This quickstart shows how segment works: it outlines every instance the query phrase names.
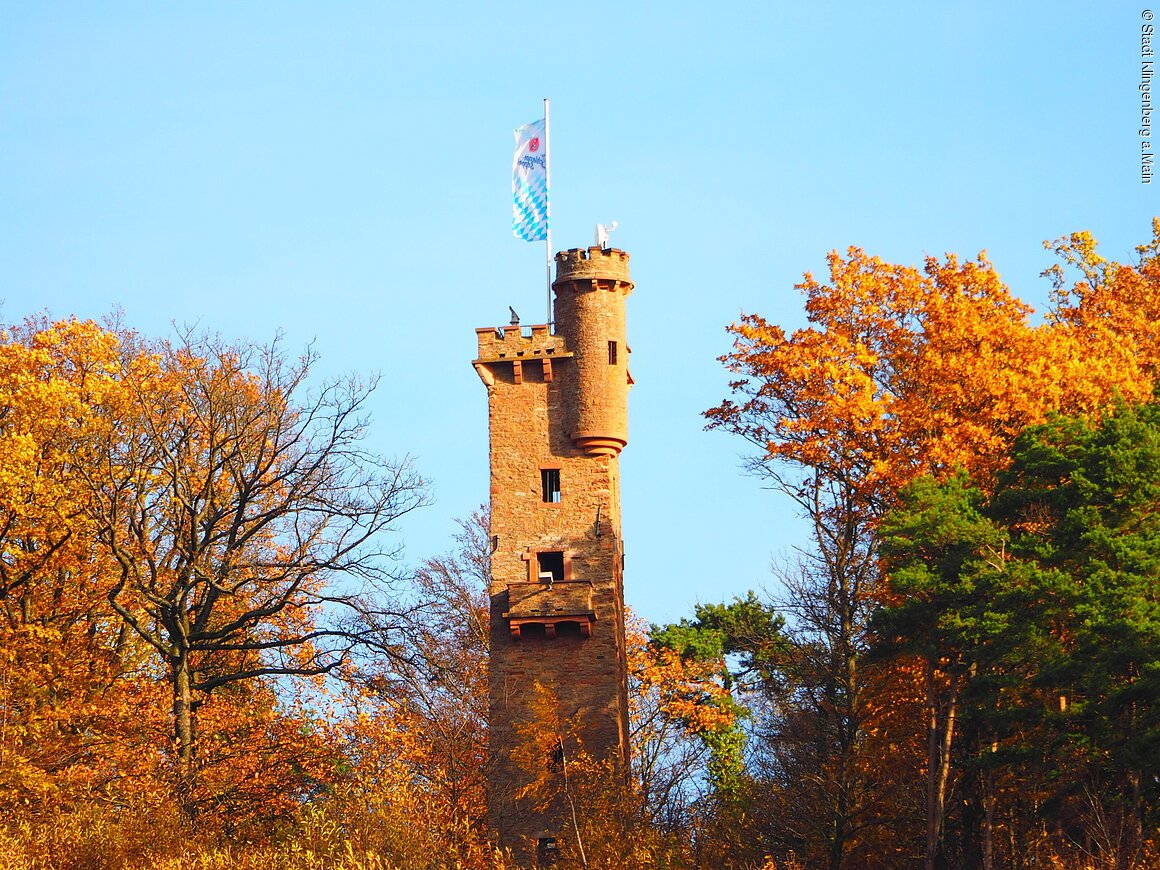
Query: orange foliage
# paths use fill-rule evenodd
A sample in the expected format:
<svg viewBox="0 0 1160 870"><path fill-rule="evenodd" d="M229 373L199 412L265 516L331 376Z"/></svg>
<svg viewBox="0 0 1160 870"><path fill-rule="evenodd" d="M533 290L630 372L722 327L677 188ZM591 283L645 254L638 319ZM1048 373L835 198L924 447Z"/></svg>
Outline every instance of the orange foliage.
<svg viewBox="0 0 1160 870"><path fill-rule="evenodd" d="M483 829L486 746L486 600L475 583L489 574L483 532L466 564L427 563L420 593L439 601L403 665L344 684L296 678L328 670L342 659L318 631L324 577L299 558L328 533L321 516L293 509L296 485L314 496L336 481L310 476L336 455L360 457L362 385L330 383L317 406L294 405L310 360L287 363L274 346L152 342L89 322L37 319L0 333L0 863L20 867L501 867ZM809 327L790 333L754 314L734 325L735 349L722 360L737 375L733 397L709 412L710 425L737 432L758 445L758 464L804 504L821 505L823 534L850 518L849 565L874 556L867 529L903 486L920 474L965 468L984 488L994 479L1017 432L1051 413L1096 412L1116 394L1132 402L1150 396L1160 367L1160 227L1134 266L1105 261L1087 232L1055 241L1054 308L1042 323L1010 292L988 259L927 258L921 268L889 264L856 248L829 256L829 280L802 279ZM707 757L702 737L733 727L737 713L717 667L649 647L638 624L629 635L634 777L585 753L578 724L563 717L547 689L525 731L522 761L536 774L525 798L568 808L576 821L561 860L573 861L583 845L590 866L683 866L692 847L658 839L660 807L681 804L680 825L694 813ZM851 827L843 846L849 866L889 866L921 833L921 667L905 660L886 667L859 662L851 782L868 795L849 817L897 820ZM341 442L298 479L301 425L312 414L350 424ZM406 467L393 468L401 499L368 504L375 531L422 500ZM231 532L225 515L254 506L290 509L285 524L264 525L261 511ZM362 533L354 524L330 539L333 568L359 552L342 548ZM174 644L201 631L227 642ZM858 595L890 594L869 581ZM389 629L380 648L399 655ZM1017 794L1017 784L1001 782L998 794ZM182 704L191 721L174 729ZM794 866L781 854L765 866ZM179 658L191 679L179 686Z"/></svg>
<svg viewBox="0 0 1160 870"><path fill-rule="evenodd" d="M742 377L731 385L737 398L707 412L711 425L740 433L760 447L762 462L795 464L826 480L843 480L867 507L893 503L893 494L916 476L964 467L984 486L995 477L1016 434L1051 411L1072 412L1100 408L1118 393L1131 401L1146 398L1152 388L1151 364L1131 361L1154 337L1156 320L1116 299L1129 283L1145 280L1133 270L1120 268L1098 292L1079 293L1082 304L1039 326L1030 323L1031 308L1014 297L983 253L974 261L928 258L922 270L890 264L853 247L845 255L829 254L830 282L824 285L808 274L798 288L805 293L810 326L790 334L758 315L746 315L729 330L736 336L735 348L721 361ZM1154 259L1147 268L1160 273Z"/></svg>
<svg viewBox="0 0 1160 870"><path fill-rule="evenodd" d="M345 412L349 418L326 416L324 425L344 440L331 451L353 453L363 425L352 416L362 396L357 385L333 384L305 411L290 406L290 395L306 372L303 364L282 369L276 352L261 357L249 346L147 344L131 333L106 330L91 322L35 320L0 335L0 806L5 822L36 826L105 809L118 826L142 814L160 821L179 794L183 811L198 818L198 833L261 841L277 834L279 822L298 813L304 801L334 783L344 762L342 733L309 709L319 698L308 685L271 682L278 674L324 671L333 660L319 646L317 593L329 567L363 565L357 546L366 530L379 530L415 502L415 481L403 467L379 489L372 469L336 494L348 516L371 515L366 525L335 531L323 515L342 469L302 428L311 413ZM176 661L191 674L181 698L176 690ZM179 701L192 716L175 741ZM291 513L296 485L308 507Z"/></svg>
<svg viewBox="0 0 1160 870"><path fill-rule="evenodd" d="M626 617L626 637L628 669L633 688L629 701L630 720L634 737L633 755L647 751L644 745L651 739L657 739L666 723L678 723L688 734L699 735L734 726L738 710L722 680L723 664L683 659L675 650L649 645L646 625L629 613Z"/></svg>
<svg viewBox="0 0 1160 870"><path fill-rule="evenodd" d="M595 758L586 748L583 741L584 724L580 714L566 716L556 693L536 681L529 719L515 725L520 740L511 757L530 777L517 796L539 812L547 812L564 823L559 841L561 867L641 868L679 866L674 853L650 824L640 787L628 779L618 758Z"/></svg>
<svg viewBox="0 0 1160 870"><path fill-rule="evenodd" d="M159 755L149 747L151 729L164 722L163 716L150 717L158 698L148 658L107 609L104 597L113 560L93 546L93 531L83 494L87 441L109 425L92 410L117 390L117 340L92 323L30 321L0 337L0 805L30 817L84 800L100 800L113 806L153 800Z"/></svg>
<svg viewBox="0 0 1160 870"><path fill-rule="evenodd" d="M861 588L862 605L890 598L889 584L877 581L874 528L905 485L925 474L943 477L963 468L978 488L989 489L1007 462L1016 435L1054 413L1097 414L1118 398L1137 403L1153 395L1160 357L1160 219L1151 242L1138 248L1138 265L1106 262L1089 233L1076 233L1051 245L1061 264L1047 271L1055 286L1054 308L1041 324L1032 322L1032 309L1013 295L984 254L966 262L953 255L927 258L921 268L888 263L857 248L829 254L827 283L806 274L801 284L809 326L791 333L753 313L730 327L736 343L722 361L735 376L732 397L708 412L709 426L741 434L758 448L751 467L792 498L813 521L821 560L833 570L827 581L839 585L862 571L872 580ZM852 759L875 815L902 820L891 834L887 828L863 830L842 845L851 861L864 862L890 855L889 838L912 839L923 812L919 782L924 764L921 673L904 660L885 670L861 667L859 738ZM1080 276L1069 287L1069 269Z"/></svg>
<svg viewBox="0 0 1160 870"><path fill-rule="evenodd" d="M1098 253L1096 241L1089 232L1073 233L1045 246L1054 251L1062 262L1044 272L1052 279L1055 291L1053 321L1077 334L1076 341L1089 346L1098 346L1102 354L1123 367L1126 379L1139 380L1155 379L1160 359L1160 217L1152 223L1153 240L1136 248L1139 259L1137 265L1126 265L1107 260ZM1079 273L1077 279L1068 287L1067 268Z"/></svg>

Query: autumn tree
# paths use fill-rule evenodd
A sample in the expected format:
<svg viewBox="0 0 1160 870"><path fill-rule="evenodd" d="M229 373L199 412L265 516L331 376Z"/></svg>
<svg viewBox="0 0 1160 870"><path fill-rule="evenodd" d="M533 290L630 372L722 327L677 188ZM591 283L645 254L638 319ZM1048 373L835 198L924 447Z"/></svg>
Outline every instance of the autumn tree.
<svg viewBox="0 0 1160 870"><path fill-rule="evenodd" d="M452 830L465 823L480 826L484 817L487 748L489 612L487 591L490 580L490 524L487 508L482 506L460 523L452 553L425 560L413 577L412 592L417 606L405 632L410 654L396 658L402 693L427 725L428 745L439 770L437 780L446 791L450 817L441 827Z"/></svg>
<svg viewBox="0 0 1160 870"><path fill-rule="evenodd" d="M743 709L734 701L727 684L729 677L719 650L699 656L650 636L649 627L629 614L627 625L631 777L642 820L660 840L675 864L689 853L695 841L706 842L706 831L716 823L720 781L740 774L743 739L737 720Z"/></svg>
<svg viewBox="0 0 1160 870"><path fill-rule="evenodd" d="M947 474L960 467L981 483L992 482L1017 434L1053 410L1071 413L1103 407L1116 393L1131 401L1146 400L1152 388L1147 363L1123 365L1126 353L1144 349L1151 329L1144 311L1130 319L1128 304L1113 304L1106 280L1096 295L1083 280L1068 292L1058 272L1057 308L1046 325L1030 324L1031 308L1014 297L984 255L973 261L927 257L923 270L890 264L852 247L845 256L829 254L830 284L823 284L807 273L800 285L810 326L790 334L758 315L745 315L730 330L736 338L734 350L721 359L739 378L730 385L735 397L708 411L709 426L737 433L756 445L750 468L792 497L807 516L843 517L845 511L890 507L904 483L925 473ZM1112 333L1116 342L1094 341L1098 326ZM1122 281L1141 272L1119 266L1113 274ZM1095 255L1085 248L1073 258L1085 264ZM1160 271L1150 259L1146 271ZM1061 243L1061 256L1072 250Z"/></svg>
<svg viewBox="0 0 1160 870"><path fill-rule="evenodd" d="M845 725L830 733L846 737L833 748L845 761L831 768L836 779L826 790L848 798L831 808L831 868L841 867L845 816L882 817L870 805L850 806L847 799L860 793L842 772L863 767L868 713L892 711L888 700L867 696L873 680L863 663L868 611L884 592L877 564L876 524L908 482L927 473L943 479L961 468L985 490L993 486L1017 434L1055 410L1072 413L1101 408L1116 394L1138 402L1151 391L1151 372L1145 364L1124 365L1127 346L1145 348L1150 327L1106 290L1115 280L1121 288L1156 272L1154 244L1144 268L1107 270L1065 292L1062 276L1056 313L1040 326L1031 324L1031 309L1012 295L984 255L967 262L953 256L926 259L922 269L887 263L856 248L829 255L829 284L807 275L797 287L805 293L809 326L791 333L755 314L744 315L732 328L735 349L721 360L737 376L731 385L733 396L708 412L709 426L739 434L757 449L748 467L790 498L811 524L808 582L795 590L829 609L817 624L839 628L815 634L814 640L835 654L829 660L830 682L843 688ZM1073 239L1057 248L1066 264L1097 268L1091 252ZM876 791L879 795L898 790L887 786ZM858 800L879 800L864 791Z"/></svg>
<svg viewBox="0 0 1160 870"><path fill-rule="evenodd" d="M0 338L0 804L11 819L25 814L37 817L92 800L120 807L146 793L158 756L151 746L152 728L162 724L149 714L156 696L149 656L107 605L104 594L114 566L110 558L95 547L81 474L84 441L105 432L108 425L92 409L119 391L117 338L94 323L71 320L55 322L39 316L7 329Z"/></svg>
<svg viewBox="0 0 1160 870"><path fill-rule="evenodd" d="M353 706L361 715L348 727L354 764L348 794L382 801L397 800L402 795L417 808L411 822L422 826L439 854L459 854L487 840L486 815L489 610L487 595L491 551L487 508L482 507L460 522L451 552L423 560L401 597L406 619L365 609L360 613L361 633L368 641L344 670L346 678L363 693ZM384 774L392 766L396 775Z"/></svg>
<svg viewBox="0 0 1160 870"><path fill-rule="evenodd" d="M179 802L189 816L197 813L199 713L212 695L268 676L325 674L341 664L353 640L347 631L322 624L325 604L350 599L338 586L340 579L373 583L388 580L393 547L387 536L397 519L423 502L423 485L407 463L384 460L365 449L365 402L372 386L351 379L328 382L308 396L306 382L314 357L311 351L298 360L289 359L277 341L265 347L185 334L176 342L149 343L122 334L117 375L123 390L95 407L109 425L90 441L83 471L89 519L99 542L116 563L106 596L114 612L160 656L170 687Z"/></svg>
<svg viewBox="0 0 1160 870"><path fill-rule="evenodd" d="M967 454L975 465L986 469L1005 430L1012 436L1027 422L1026 403L1011 403L1010 394L1025 395L1032 391L1023 361L1033 356L1033 332L1027 324L1028 309L1009 293L985 258L970 262L927 260L925 271L889 264L852 248L845 259L834 252L829 258L831 283L825 286L807 274L801 285L811 326L791 334L753 314L731 329L737 338L734 351L722 361L742 377L731 384L735 397L708 412L710 426L738 433L759 448L749 467L791 498L812 525L806 570L798 574L798 604L818 629L799 648L825 649L827 677L840 719L822 729L832 742L823 771L827 781L829 867L841 868L853 817L867 814L855 782L865 715L866 674L862 665L869 607L878 587L874 525L882 509L893 502L897 489L922 467L945 467ZM988 370L991 386L965 385L970 370ZM988 392L1009 394L998 403Z"/></svg>
<svg viewBox="0 0 1160 870"><path fill-rule="evenodd" d="M1073 338L1073 346L1099 349L1094 353L1085 354L1088 358L1097 357L1119 370L1124 398L1136 401L1147 400L1148 384L1155 380L1160 352L1160 218L1153 218L1152 240L1136 247L1137 261L1130 265L1107 259L1099 253L1098 244L1090 232L1075 232L1043 245L1056 255L1058 262L1043 273L1052 280L1053 296L1049 320L1055 332ZM1081 406L1060 409L1072 414L1084 410ZM1087 407L1099 406L1089 401Z"/></svg>
<svg viewBox="0 0 1160 870"><path fill-rule="evenodd" d="M626 779L621 765L616 758L595 758L584 743L585 724L581 713L566 711L552 688L536 682L528 717L515 725L519 739L512 758L529 776L519 796L538 812L548 813L563 824L556 845L560 867L655 867L682 866L683 851L652 824L645 793L636 782ZM555 856L541 855L541 860Z"/></svg>
<svg viewBox="0 0 1160 870"><path fill-rule="evenodd" d="M785 617L782 654L773 678L762 682L763 709L754 738L755 773L778 797L777 810L768 813L767 837L820 866L839 867L847 860L865 863L870 859L859 850L867 834L884 823L886 795L875 794L875 782L882 779L864 762L874 754L868 743L867 726L877 719L872 701L890 679L881 668L865 660L870 641L869 618L872 611L875 565L858 552L800 550L795 559L774 564L777 593L769 605ZM803 809L788 812L783 805ZM893 704L895 714L902 705Z"/></svg>
<svg viewBox="0 0 1160 870"><path fill-rule="evenodd" d="M715 680L699 680L699 691L685 690L687 708L681 714L709 748L708 774L714 792L720 799L727 800L737 792L744 769L743 753L745 738L738 715L744 709L735 697L751 689L753 680L764 682L772 680L781 646L784 620L750 594L727 604L695 605L695 618L664 626L652 626L650 640L662 660L673 653L689 667L694 665L714 676ZM731 663L726 658L732 656L738 659Z"/></svg>

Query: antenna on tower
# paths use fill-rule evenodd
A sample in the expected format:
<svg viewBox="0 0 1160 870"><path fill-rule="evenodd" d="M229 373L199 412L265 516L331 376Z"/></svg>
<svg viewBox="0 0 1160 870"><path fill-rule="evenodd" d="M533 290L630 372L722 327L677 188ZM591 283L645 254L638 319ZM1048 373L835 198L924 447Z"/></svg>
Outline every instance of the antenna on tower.
<svg viewBox="0 0 1160 870"><path fill-rule="evenodd" d="M608 224L597 224L595 230L595 244L603 250L607 250L610 246L610 235L618 226L618 221L615 220Z"/></svg>

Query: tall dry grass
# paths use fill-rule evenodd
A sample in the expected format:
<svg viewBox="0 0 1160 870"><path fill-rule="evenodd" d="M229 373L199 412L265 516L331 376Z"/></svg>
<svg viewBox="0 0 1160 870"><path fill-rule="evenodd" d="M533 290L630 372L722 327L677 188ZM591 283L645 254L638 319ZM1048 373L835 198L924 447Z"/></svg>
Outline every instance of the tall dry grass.
<svg viewBox="0 0 1160 870"><path fill-rule="evenodd" d="M48 819L0 822L0 870L429 870L503 870L507 865L502 856L469 832L429 832L422 826L395 819L396 825L356 830L323 811L308 808L295 820L286 822L268 843L239 842L195 829L184 820L155 813L110 813L98 807L85 807Z"/></svg>

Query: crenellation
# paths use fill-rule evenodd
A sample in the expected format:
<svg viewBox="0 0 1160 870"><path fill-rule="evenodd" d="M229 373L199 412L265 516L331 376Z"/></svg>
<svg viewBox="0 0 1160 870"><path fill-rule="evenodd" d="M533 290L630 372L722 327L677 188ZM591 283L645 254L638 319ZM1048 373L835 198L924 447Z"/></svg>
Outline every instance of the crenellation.
<svg viewBox="0 0 1160 870"><path fill-rule="evenodd" d="M539 324L528 327L510 326L477 328L478 356L474 363L496 362L504 359L536 357L564 357L569 355L566 341L562 335L553 334L547 324Z"/></svg>
<svg viewBox="0 0 1160 870"><path fill-rule="evenodd" d="M611 248L592 247L576 248L556 253L557 279L571 280L582 277L606 281L629 281L629 255L622 250Z"/></svg>

